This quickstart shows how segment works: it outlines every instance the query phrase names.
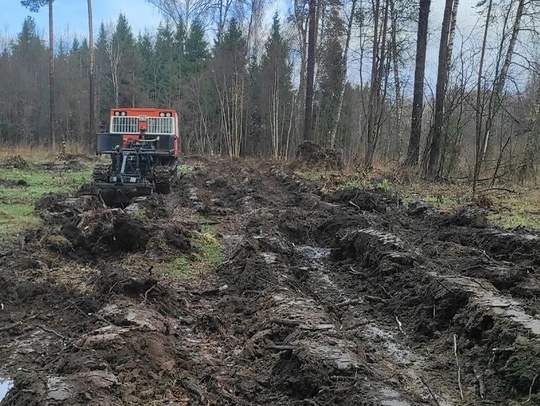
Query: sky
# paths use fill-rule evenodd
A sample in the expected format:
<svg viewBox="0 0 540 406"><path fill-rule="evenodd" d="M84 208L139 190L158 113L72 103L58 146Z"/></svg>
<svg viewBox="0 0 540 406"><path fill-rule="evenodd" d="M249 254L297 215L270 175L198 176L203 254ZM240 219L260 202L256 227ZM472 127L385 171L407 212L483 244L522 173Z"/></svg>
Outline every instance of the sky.
<svg viewBox="0 0 540 406"><path fill-rule="evenodd" d="M153 30L158 26L161 18L157 9L145 0L93 0L93 24L96 33L101 23L115 22L119 14L123 13L127 18L135 35L147 28ZM13 36L20 32L23 22L27 15L31 15L35 20L39 31L45 38L47 34L48 20L48 8L44 7L37 13L32 13L20 4L20 0L0 0L0 34ZM71 33L81 37L85 36L88 31L87 20L87 1L81 0L54 0L54 21L56 33ZM468 31L475 23L477 19L476 13L471 6L478 0L461 0L459 6L458 25L463 30ZM433 27L440 27L444 5L444 0L432 0L430 19ZM290 4L293 0L284 0Z"/></svg>
<svg viewBox="0 0 540 406"><path fill-rule="evenodd" d="M96 33L101 23L116 22L118 15L123 12L129 22L135 34L144 31L145 27L152 29L158 26L161 19L160 15L156 8L144 0L93 0L93 25ZM67 33L75 34L79 37L86 37L88 32L88 17L87 0L54 0L54 19L55 31L60 34ZM38 13L32 13L20 4L20 0L0 0L0 34L14 36L19 32L26 17L30 15L34 18L40 34L47 35L48 25L48 6L43 7Z"/></svg>
<svg viewBox="0 0 540 406"><path fill-rule="evenodd" d="M145 0L92 0L94 33L96 36L101 23L111 23L115 24L119 14L122 13L126 16L134 34L137 35L147 29L154 31L159 25L161 18L159 11ZM80 39L87 37L88 32L87 9L87 0L54 0L54 15L55 37L68 41L75 36ZM20 4L20 0L0 0L0 45L5 44L9 38L13 38L20 32L24 19L30 14L35 20L39 34L47 41L48 29L48 7L43 7L38 13L32 13ZM428 54L426 70L426 76L435 76L437 64L438 35L440 31L445 0L432 0L430 16L430 34L428 42ZM458 14L456 44L461 36L466 37L473 27L478 25L478 12L472 7L479 0L460 0ZM281 12L290 8L291 0L269 0L269 18L265 18L267 27L263 27L263 32L270 27L271 17L276 11ZM417 36L415 32L410 34Z"/></svg>

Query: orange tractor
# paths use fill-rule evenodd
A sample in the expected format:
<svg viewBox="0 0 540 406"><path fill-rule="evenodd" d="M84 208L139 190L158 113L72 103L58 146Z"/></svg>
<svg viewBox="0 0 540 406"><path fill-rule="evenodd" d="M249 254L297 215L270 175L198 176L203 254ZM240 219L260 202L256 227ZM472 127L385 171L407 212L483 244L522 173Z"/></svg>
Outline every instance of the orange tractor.
<svg viewBox="0 0 540 406"><path fill-rule="evenodd" d="M178 124L178 117L176 112L170 109L148 108L115 108L110 111L110 124L108 132L97 134L97 154L111 156L111 162L104 165L98 165L94 168L92 187L94 193L100 195L108 205L124 205L129 203L134 197L150 195L154 193L166 194L170 192L171 183L176 174L179 147Z"/></svg>

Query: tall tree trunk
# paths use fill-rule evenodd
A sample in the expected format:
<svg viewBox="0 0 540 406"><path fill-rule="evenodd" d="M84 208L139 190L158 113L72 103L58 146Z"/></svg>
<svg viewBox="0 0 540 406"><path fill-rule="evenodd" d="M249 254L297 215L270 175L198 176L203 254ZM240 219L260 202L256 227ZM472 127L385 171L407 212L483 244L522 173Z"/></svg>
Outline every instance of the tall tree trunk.
<svg viewBox="0 0 540 406"><path fill-rule="evenodd" d="M485 160L492 130L493 122L495 116L499 110L502 103L502 93L504 89L518 36L525 6L525 0L519 0L513 25L511 35L506 52L503 64L499 73L495 79L493 91L489 103L484 130L479 132L482 136L478 138L478 129L479 125L477 121L477 143L475 165L475 170L473 178L473 195L476 191L478 177L480 173L482 165ZM488 11L491 12L492 1L490 1ZM487 20L485 35L487 35L487 30L489 22ZM484 42L482 51L484 52L485 44ZM479 90L477 88L477 100ZM478 81L480 84L480 75Z"/></svg>
<svg viewBox="0 0 540 406"><path fill-rule="evenodd" d="M428 178L433 179L436 177L439 168L440 150L443 134L444 106L449 70L449 52L451 48L450 41L450 36L454 6L454 0L446 0L442 26L439 53L437 80L436 88L435 109L435 115L433 127L432 136L426 173Z"/></svg>
<svg viewBox="0 0 540 406"><path fill-rule="evenodd" d="M90 142L93 147L95 147L96 138L95 133L96 133L95 120L95 110L94 77L94 48L93 29L92 6L92 0L87 0L88 12L89 40L89 109L89 132Z"/></svg>
<svg viewBox="0 0 540 406"><path fill-rule="evenodd" d="M483 156L482 162L485 158L485 155L487 150L487 146L489 139L488 133L491 129L492 122L495 115L499 109L502 103L501 99L503 90L507 80L509 67L510 67L515 47L520 29L521 20L524 12L525 0L519 0L511 36L503 64L499 75L496 79L493 95L494 103L495 105L488 116L488 123L486 123L486 137L482 154Z"/></svg>
<svg viewBox="0 0 540 406"><path fill-rule="evenodd" d="M373 34L372 55L371 80L369 92L367 118L367 131L365 143L364 160L364 168L366 169L371 166L373 153L371 152L372 146L372 140L374 136L374 130L376 95L378 87L380 86L378 76L379 51L380 47L379 38L380 0L377 0L373 6Z"/></svg>
<svg viewBox="0 0 540 406"><path fill-rule="evenodd" d="M397 155L398 159L401 155L401 150L403 141L402 138L402 126L403 106L402 89L400 76L399 72L400 52L398 49L398 43L397 39L398 31L398 16L395 4L395 0L390 0L391 30L391 49L393 70L394 82L395 104L396 113L395 114L395 127L396 135L395 150L391 152Z"/></svg>
<svg viewBox="0 0 540 406"><path fill-rule="evenodd" d="M49 142L51 150L54 151L56 146L56 139L54 131L55 112L54 105L54 43L53 20L53 0L49 0L48 4L49 16Z"/></svg>
<svg viewBox="0 0 540 406"><path fill-rule="evenodd" d="M295 17L295 21L301 43L300 46L300 72L298 92L294 106L295 141L300 143L304 133L305 111L305 104L306 96L305 92L306 86L306 71L307 49L307 31L309 23L309 16L303 17L303 13L305 2L305 0L295 0L294 5Z"/></svg>
<svg viewBox="0 0 540 406"><path fill-rule="evenodd" d="M341 84L338 105L332 128L331 134L331 138L330 147L333 148L335 147L335 142L337 134L338 127L340 120L342 112L345 91L347 78L348 54L349 49L352 30L352 26L354 18L356 8L357 0L352 0L351 7L351 12L348 23L346 35L346 39L345 46L343 52L343 71L344 69L342 82Z"/></svg>
<svg viewBox="0 0 540 406"><path fill-rule="evenodd" d="M418 165L418 159L420 156L420 139L422 135L422 119L424 107L424 79L426 68L426 57L429 14L431 4L431 0L420 0L418 15L418 30L416 36L416 64L414 72L414 80L413 103L411 122L411 132L405 165L410 166L414 166Z"/></svg>
<svg viewBox="0 0 540 406"><path fill-rule="evenodd" d="M476 146L475 153L475 164L473 176L473 195L476 191L477 181L481 165L481 151L483 127L484 105L482 95L482 80L488 33L491 20L491 15L493 3L493 0L489 0L486 20L478 70L476 96L475 133Z"/></svg>
<svg viewBox="0 0 540 406"><path fill-rule="evenodd" d="M383 101L382 87L384 78L385 90L384 95L386 95L386 89L387 77L383 78L386 62L386 40L388 27L389 7L389 0L385 0L384 11L382 21L382 27L380 30L381 0L376 0L374 7L374 38L372 54L371 82L368 106L368 123L364 155L364 169L368 170L372 165L375 152L381 127L382 119Z"/></svg>
<svg viewBox="0 0 540 406"><path fill-rule="evenodd" d="M313 140L313 105L314 87L315 65L315 57L317 22L317 0L309 0L309 17L308 40L307 58L306 81L306 96L305 109L304 132L304 140Z"/></svg>
<svg viewBox="0 0 540 406"><path fill-rule="evenodd" d="M427 42L428 26L431 0L420 0L419 9L419 18L417 34L417 40L416 59L413 96L413 104L411 122L411 131L406 160L404 165L411 166L415 166L418 164L422 126L423 108L425 67L426 60Z"/></svg>

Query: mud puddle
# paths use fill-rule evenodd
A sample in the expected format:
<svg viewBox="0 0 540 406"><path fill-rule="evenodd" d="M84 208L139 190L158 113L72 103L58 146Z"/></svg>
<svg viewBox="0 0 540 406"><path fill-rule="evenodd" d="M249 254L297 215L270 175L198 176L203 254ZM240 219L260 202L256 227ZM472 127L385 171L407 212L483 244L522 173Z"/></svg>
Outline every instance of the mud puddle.
<svg viewBox="0 0 540 406"><path fill-rule="evenodd" d="M381 405L398 406L408 406L412 405L406 399L414 395L420 396L423 401L430 402L431 396L422 382L422 375L428 375L429 364L423 356L414 352L403 343L406 335L402 327L401 321L396 317L395 331L390 331L383 325L370 318L367 301L360 296L350 297L345 289L339 287L339 277L331 269L333 263L329 260L332 249L309 246L296 247L297 251L310 260L311 267L310 276L310 288L315 291L316 295L331 306L348 309L345 311L354 314L345 318L341 315L341 322L337 328L341 333L349 335L364 343L379 343L373 347L369 346L370 356L375 374L381 377L383 382L392 381L392 376L399 376L400 389L393 389L374 384L378 389L374 390L373 396L381 401ZM445 393L440 388L436 396L439 406L451 406L456 403L445 400L453 398L450 394ZM378 237L384 236L384 245L390 241L395 244L396 238L388 239L386 234L369 229L369 234ZM358 323L362 327L355 327Z"/></svg>
<svg viewBox="0 0 540 406"><path fill-rule="evenodd" d="M411 406L411 404L405 401L400 400L400 396L399 392L389 388L384 388L380 390L381 406Z"/></svg>
<svg viewBox="0 0 540 406"><path fill-rule="evenodd" d="M0 378L0 402L3 400L9 391L13 386L13 381L8 379L2 378Z"/></svg>

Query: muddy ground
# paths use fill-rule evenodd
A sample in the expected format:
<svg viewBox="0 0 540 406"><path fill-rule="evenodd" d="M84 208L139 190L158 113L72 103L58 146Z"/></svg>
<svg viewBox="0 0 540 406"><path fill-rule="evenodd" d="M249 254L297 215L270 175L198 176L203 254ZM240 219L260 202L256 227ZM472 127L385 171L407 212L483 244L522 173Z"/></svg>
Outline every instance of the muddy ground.
<svg viewBox="0 0 540 406"><path fill-rule="evenodd" d="M317 185L297 177L286 167L256 162L192 159L195 169L178 180L170 196L152 198L125 209L108 208L95 198L52 195L40 199L35 206L45 220L44 226L21 236L19 245L0 248L0 393L11 387L0 405L382 405L540 405L540 235L526 230L506 231L490 226L482 212L472 207L457 213L442 213L423 203L404 204L399 198L383 191L354 189L323 195ZM214 226L223 251L223 262L217 266L199 268L181 277L166 276L159 268L180 255L197 258L199 231L206 225Z"/></svg>

